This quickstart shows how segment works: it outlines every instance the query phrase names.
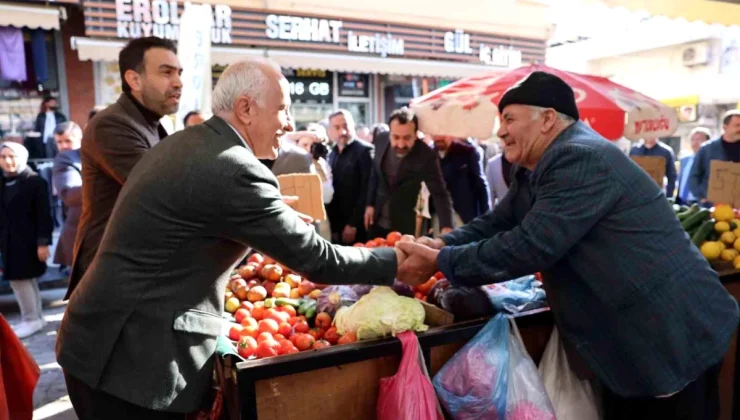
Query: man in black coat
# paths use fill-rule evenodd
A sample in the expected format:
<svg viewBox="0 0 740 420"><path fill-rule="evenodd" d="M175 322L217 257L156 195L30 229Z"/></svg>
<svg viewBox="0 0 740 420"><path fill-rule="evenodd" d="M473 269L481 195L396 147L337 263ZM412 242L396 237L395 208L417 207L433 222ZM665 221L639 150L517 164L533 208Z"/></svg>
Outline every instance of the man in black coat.
<svg viewBox="0 0 740 420"><path fill-rule="evenodd" d="M374 149L372 145L357 139L353 117L347 110L338 110L330 115L329 122L328 136L336 145L327 157L333 176L334 195L332 200L326 207L327 215L330 223L333 243L350 245L356 242L365 242L366 234L363 224L363 217L365 210L368 184L372 165Z"/></svg>
<svg viewBox="0 0 740 420"><path fill-rule="evenodd" d="M31 159L54 158L58 152L54 139L54 131L57 125L63 122L67 121L67 117L59 111L57 100L50 96L46 96L41 103L41 108L35 122L35 131L41 134L40 138L33 138L33 144L26 144Z"/></svg>
<svg viewBox="0 0 740 420"><path fill-rule="evenodd" d="M376 150L371 178L367 191L368 197L364 220L366 228L371 231L373 237L385 237L390 231L398 231L404 234L416 234L416 207L422 182L426 184L438 214L440 226L443 233L451 231L453 227L452 212L452 201L446 188L440 165L440 159L433 150L417 137L418 123L417 117L407 106L393 112L389 119L390 132L379 134L374 143Z"/></svg>

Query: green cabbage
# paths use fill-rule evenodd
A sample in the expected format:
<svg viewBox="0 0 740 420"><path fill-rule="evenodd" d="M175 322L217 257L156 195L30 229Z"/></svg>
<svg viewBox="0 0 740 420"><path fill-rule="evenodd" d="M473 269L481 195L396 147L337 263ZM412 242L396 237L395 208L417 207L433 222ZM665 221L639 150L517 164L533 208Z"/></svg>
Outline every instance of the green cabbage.
<svg viewBox="0 0 740 420"><path fill-rule="evenodd" d="M429 327L424 325L425 311L421 303L415 299L399 296L390 287L374 287L374 289L351 306L340 308L335 315L334 323L340 335L349 332L355 332L358 340L374 338L397 334L408 330L419 331L426 331Z"/></svg>

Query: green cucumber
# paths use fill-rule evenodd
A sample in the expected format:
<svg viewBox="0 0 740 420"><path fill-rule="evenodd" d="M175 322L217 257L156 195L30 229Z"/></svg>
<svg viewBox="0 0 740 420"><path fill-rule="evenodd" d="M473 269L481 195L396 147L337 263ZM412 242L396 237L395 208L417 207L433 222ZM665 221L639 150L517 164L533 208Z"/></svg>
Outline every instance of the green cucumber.
<svg viewBox="0 0 740 420"><path fill-rule="evenodd" d="M683 221L692 215L700 211L701 209L699 205L698 204L694 204L685 211L677 214L677 216L679 220Z"/></svg>
<svg viewBox="0 0 740 420"><path fill-rule="evenodd" d="M297 308L301 305L301 301L297 299L285 298L277 298L275 302L276 306L280 307L287 306L292 306L296 308Z"/></svg>
<svg viewBox="0 0 740 420"><path fill-rule="evenodd" d="M310 301L308 300L304 300L300 305L297 311L298 314L303 315L305 314L308 309L310 305Z"/></svg>
<svg viewBox="0 0 740 420"><path fill-rule="evenodd" d="M692 214L684 219L681 223L684 230L689 231L692 227L701 225L701 223L708 220L711 216L711 212L707 209L703 209Z"/></svg>
<svg viewBox="0 0 740 420"><path fill-rule="evenodd" d="M691 240L698 248L702 243L707 240L709 236L714 230L714 222L711 220L705 220L701 225L699 229L692 235Z"/></svg>
<svg viewBox="0 0 740 420"><path fill-rule="evenodd" d="M314 304L313 306L312 304L306 312L305 315L307 319L312 319L316 314L316 305Z"/></svg>

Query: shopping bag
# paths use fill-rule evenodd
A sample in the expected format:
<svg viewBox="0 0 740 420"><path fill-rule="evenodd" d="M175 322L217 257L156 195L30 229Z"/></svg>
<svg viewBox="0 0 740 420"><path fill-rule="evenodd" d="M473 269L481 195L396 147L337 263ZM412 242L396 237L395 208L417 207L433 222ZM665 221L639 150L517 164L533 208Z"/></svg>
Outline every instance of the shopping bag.
<svg viewBox="0 0 740 420"><path fill-rule="evenodd" d="M31 420L33 415L33 393L40 375L40 369L30 354L18 338L4 317L0 314L0 420Z"/></svg>
<svg viewBox="0 0 740 420"><path fill-rule="evenodd" d="M514 320L509 317L512 333L508 339L509 361L509 373L505 420L555 420L556 416L536 366L526 350L517 326Z"/></svg>
<svg viewBox="0 0 740 420"><path fill-rule="evenodd" d="M600 420L600 402L599 397L588 380L580 380L570 366L558 332L555 326L540 363L539 369L544 385L558 419Z"/></svg>
<svg viewBox="0 0 740 420"><path fill-rule="evenodd" d="M377 420L440 420L444 418L440 408L423 359L416 335L411 330L397 335L402 345L402 358L396 375L381 379L377 409Z"/></svg>
<svg viewBox="0 0 740 420"><path fill-rule="evenodd" d="M533 361L527 354L515 323L503 314L498 314L487 323L481 331L450 359L434 377L433 384L444 406L455 420L471 420L476 419L499 420L554 420L555 416Z"/></svg>

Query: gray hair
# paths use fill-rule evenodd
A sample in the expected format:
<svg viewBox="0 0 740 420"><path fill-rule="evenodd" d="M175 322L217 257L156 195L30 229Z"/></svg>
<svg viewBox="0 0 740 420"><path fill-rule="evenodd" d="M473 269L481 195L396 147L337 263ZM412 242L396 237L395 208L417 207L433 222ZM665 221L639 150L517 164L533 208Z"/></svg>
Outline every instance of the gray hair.
<svg viewBox="0 0 740 420"><path fill-rule="evenodd" d="M66 121L61 123L60 123L55 127L54 132L55 135L61 135L68 134L78 137L82 138L82 130L80 126L76 123L71 121Z"/></svg>
<svg viewBox="0 0 740 420"><path fill-rule="evenodd" d="M236 62L228 66L221 75L212 93L212 110L214 114L232 111L236 100L241 96L246 95L261 105L264 100L264 93L268 87L270 82L265 72L265 65L274 67L280 72L279 66L271 60L254 58L250 58Z"/></svg>
<svg viewBox="0 0 740 420"><path fill-rule="evenodd" d="M703 134L706 138L706 140L708 140L712 138L711 132L708 128L704 127L696 127L689 132L688 138L691 139L695 134L699 133Z"/></svg>
<svg viewBox="0 0 740 420"><path fill-rule="evenodd" d="M538 119L547 108L536 106L527 105L532 111L532 119L534 120ZM576 122L574 118L564 114L556 111L558 119L567 125L569 125Z"/></svg>
<svg viewBox="0 0 740 420"><path fill-rule="evenodd" d="M330 121L334 118L340 115L342 115L345 119L348 125L355 125L354 119L351 113L346 109L338 109L329 114L328 119Z"/></svg>

